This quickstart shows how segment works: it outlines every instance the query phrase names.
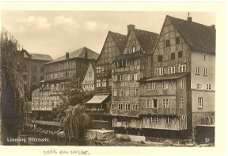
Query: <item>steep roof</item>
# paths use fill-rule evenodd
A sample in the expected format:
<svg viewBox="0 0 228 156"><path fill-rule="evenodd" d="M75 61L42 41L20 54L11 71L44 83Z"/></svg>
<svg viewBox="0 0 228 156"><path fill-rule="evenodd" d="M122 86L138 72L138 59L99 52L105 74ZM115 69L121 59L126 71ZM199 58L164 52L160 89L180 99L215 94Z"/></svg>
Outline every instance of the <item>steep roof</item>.
<svg viewBox="0 0 228 156"><path fill-rule="evenodd" d="M127 38L126 35L121 35L123 34L112 32L110 30L110 33L114 40L121 52L124 50Z"/></svg>
<svg viewBox="0 0 228 156"><path fill-rule="evenodd" d="M70 53L69 54L69 59L74 58L86 58L86 52L87 54L87 58L90 59L94 59L96 60L98 58L99 54L86 47L82 47L84 48L81 48L77 50ZM55 62L64 60L66 59L66 55L62 56L50 62Z"/></svg>
<svg viewBox="0 0 228 156"><path fill-rule="evenodd" d="M86 71L84 73L83 78L82 76L83 80L83 82L88 71L90 65L90 63L94 71L96 70L96 65L95 60L91 60L88 64L86 68Z"/></svg>
<svg viewBox="0 0 228 156"><path fill-rule="evenodd" d="M143 30L137 29L133 29L134 33L135 33L136 37L144 51L147 51L145 52L153 50L154 47L158 38L159 34Z"/></svg>
<svg viewBox="0 0 228 156"><path fill-rule="evenodd" d="M121 54L116 57L113 61L113 62L122 60L125 59L123 60L130 59L138 58L143 55L141 52L134 52L136 53L125 54Z"/></svg>
<svg viewBox="0 0 228 156"><path fill-rule="evenodd" d="M40 60L47 61L51 61L52 59L50 55L43 54L31 53L31 58L34 60Z"/></svg>
<svg viewBox="0 0 228 156"><path fill-rule="evenodd" d="M191 21L180 19L167 15L167 16L165 17L169 19L176 29L182 36L190 47L192 51L203 52L214 54L215 54L215 48L216 32L215 28L212 26L208 26L204 25Z"/></svg>

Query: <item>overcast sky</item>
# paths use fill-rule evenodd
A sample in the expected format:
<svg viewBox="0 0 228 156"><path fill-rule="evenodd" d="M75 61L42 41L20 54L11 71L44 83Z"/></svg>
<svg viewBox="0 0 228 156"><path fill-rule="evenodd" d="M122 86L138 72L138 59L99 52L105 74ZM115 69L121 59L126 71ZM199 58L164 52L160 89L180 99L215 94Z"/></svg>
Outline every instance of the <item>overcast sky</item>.
<svg viewBox="0 0 228 156"><path fill-rule="evenodd" d="M95 12L89 11L85 12L79 11L4 11L2 14L2 26L14 35L20 44L30 53L36 53L49 54L54 59L63 55L67 52L71 52L85 46L98 53L100 53L102 47L106 36L109 30L111 31L120 33L125 35L127 32L127 24L134 24L136 28L158 33L160 32L162 25L167 14L179 18L186 19L189 13L185 12ZM207 25L211 25L215 24L216 18L214 13L201 13L191 12L190 15L193 19L193 21Z"/></svg>

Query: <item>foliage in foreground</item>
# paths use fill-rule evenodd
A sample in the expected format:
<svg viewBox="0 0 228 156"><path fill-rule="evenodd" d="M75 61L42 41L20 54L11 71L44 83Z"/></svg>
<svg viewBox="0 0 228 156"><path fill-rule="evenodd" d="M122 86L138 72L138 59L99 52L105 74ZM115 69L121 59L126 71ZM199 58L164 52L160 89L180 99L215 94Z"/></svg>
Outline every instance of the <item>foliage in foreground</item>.
<svg viewBox="0 0 228 156"><path fill-rule="evenodd" d="M1 35L1 40L0 44L1 48L0 59L0 63L1 71L0 69L1 77L1 130L2 134L1 135L3 144L17 144L15 143L7 142L7 138L17 138L20 132L20 130L22 126L23 116L24 94L22 82L18 69L19 64L20 54L18 50L18 44L14 37L7 32L2 30Z"/></svg>

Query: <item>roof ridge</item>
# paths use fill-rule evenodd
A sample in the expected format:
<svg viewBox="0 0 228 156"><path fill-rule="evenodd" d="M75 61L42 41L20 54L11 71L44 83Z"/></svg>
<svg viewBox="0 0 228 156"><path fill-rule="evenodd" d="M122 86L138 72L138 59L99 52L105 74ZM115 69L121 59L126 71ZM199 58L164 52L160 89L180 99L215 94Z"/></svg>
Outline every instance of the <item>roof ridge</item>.
<svg viewBox="0 0 228 156"><path fill-rule="evenodd" d="M136 30L136 31L140 31L153 34L158 35L158 33L153 32L146 30L138 29L134 28L136 29L133 29L133 31Z"/></svg>
<svg viewBox="0 0 228 156"><path fill-rule="evenodd" d="M165 15L169 18L172 18L178 20L185 21L183 22L188 22L188 20L180 18L174 17L169 15ZM207 25L193 21L191 23L197 24L202 26L210 28L212 25Z"/></svg>
<svg viewBox="0 0 228 156"><path fill-rule="evenodd" d="M120 33L111 31L109 31L109 32L111 33L121 35L126 37L127 36Z"/></svg>

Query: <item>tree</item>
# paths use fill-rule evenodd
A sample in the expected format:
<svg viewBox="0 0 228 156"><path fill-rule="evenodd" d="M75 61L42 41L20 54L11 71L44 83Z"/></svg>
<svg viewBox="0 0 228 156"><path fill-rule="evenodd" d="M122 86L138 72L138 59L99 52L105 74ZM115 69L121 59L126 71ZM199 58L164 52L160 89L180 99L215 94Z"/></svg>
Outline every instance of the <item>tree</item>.
<svg viewBox="0 0 228 156"><path fill-rule="evenodd" d="M21 126L22 128L23 118L24 93L21 77L17 70L19 65L20 55L18 51L18 44L15 38L6 31L4 30L2 31L1 32L1 40L0 44L1 48L0 58L1 68L1 88L2 86L1 95L1 131L2 143L5 144L18 144L14 142L7 142L7 138L17 138L20 132Z"/></svg>
<svg viewBox="0 0 228 156"><path fill-rule="evenodd" d="M80 78L76 78L75 76L73 77L72 78L67 80L64 87L63 93L61 97L62 100L65 104L74 106L79 103L80 103L84 104L85 92L83 90L82 86L82 82Z"/></svg>

